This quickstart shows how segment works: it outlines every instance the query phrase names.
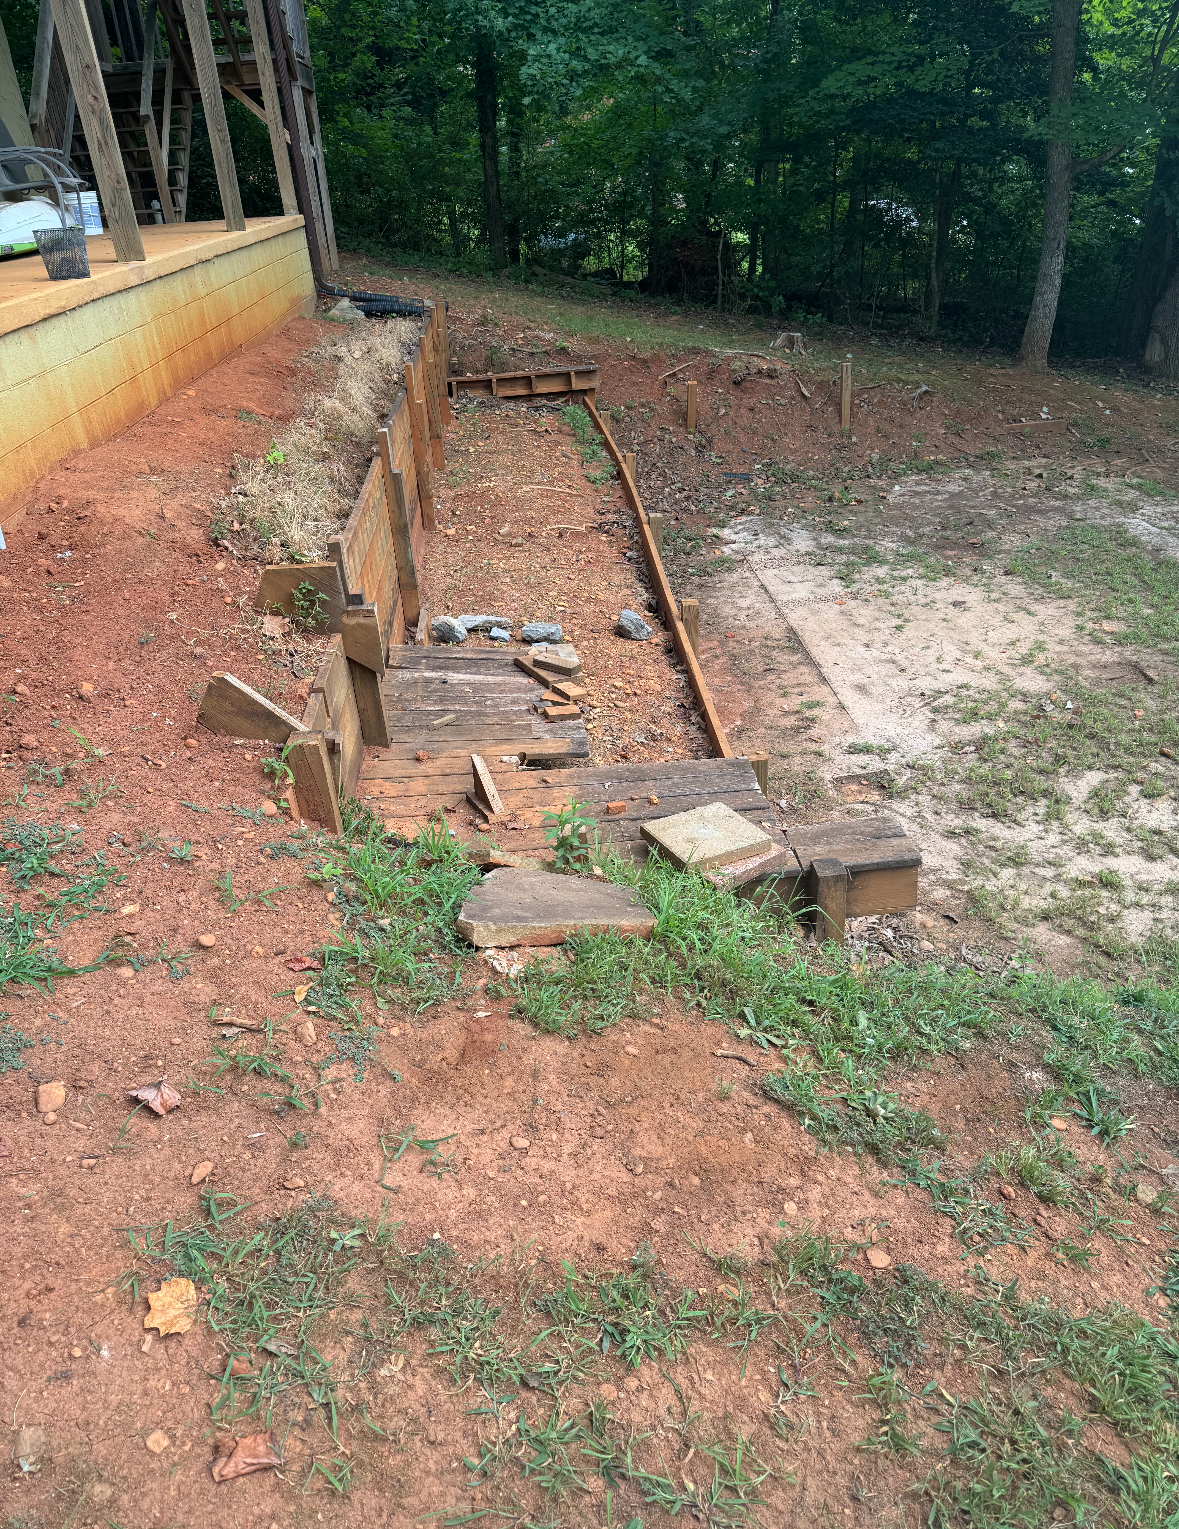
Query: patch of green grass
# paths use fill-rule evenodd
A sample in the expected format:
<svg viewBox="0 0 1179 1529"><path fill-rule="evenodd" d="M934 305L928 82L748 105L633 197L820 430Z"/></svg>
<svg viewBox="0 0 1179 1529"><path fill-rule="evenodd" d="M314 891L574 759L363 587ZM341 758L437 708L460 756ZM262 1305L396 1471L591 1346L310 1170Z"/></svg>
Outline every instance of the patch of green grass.
<svg viewBox="0 0 1179 1529"><path fill-rule="evenodd" d="M1074 596L1091 612L1091 622L1115 621L1120 629L1114 634L1099 634L1103 640L1125 645L1147 646L1169 652L1179 651L1179 560L1153 553L1121 526L1100 526L1080 520L1071 522L1043 540L1032 542L1011 557L1009 569L1038 587Z"/></svg>

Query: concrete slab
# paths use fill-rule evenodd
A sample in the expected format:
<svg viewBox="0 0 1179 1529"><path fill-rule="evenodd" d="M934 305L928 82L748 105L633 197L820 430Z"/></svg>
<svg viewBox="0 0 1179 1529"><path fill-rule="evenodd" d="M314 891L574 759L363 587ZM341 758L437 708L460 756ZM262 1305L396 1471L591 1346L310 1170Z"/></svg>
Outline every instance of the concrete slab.
<svg viewBox="0 0 1179 1529"><path fill-rule="evenodd" d="M631 889L602 881L594 877L566 876L543 871L502 868L491 871L472 891L459 913L456 926L460 935L478 947L509 947L519 945L556 945L576 934L600 933L613 928L626 935L650 938L656 920Z"/></svg>
<svg viewBox="0 0 1179 1529"><path fill-rule="evenodd" d="M775 846L767 834L724 803L711 803L705 806L643 824L640 831L648 844L658 848L677 866L707 870L767 853Z"/></svg>

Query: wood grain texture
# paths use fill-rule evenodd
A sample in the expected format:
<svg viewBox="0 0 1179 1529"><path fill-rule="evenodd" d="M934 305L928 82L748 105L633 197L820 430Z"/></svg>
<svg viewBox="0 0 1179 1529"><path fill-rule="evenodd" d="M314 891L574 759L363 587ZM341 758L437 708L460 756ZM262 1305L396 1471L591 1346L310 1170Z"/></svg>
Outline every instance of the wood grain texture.
<svg viewBox="0 0 1179 1529"><path fill-rule="evenodd" d="M333 637L312 685L312 693L322 693L328 714L329 731L339 734L339 787L341 795L353 793L363 762L363 742L359 713L341 635Z"/></svg>
<svg viewBox="0 0 1179 1529"><path fill-rule="evenodd" d="M145 255L123 160L91 30L82 0L51 0L52 14L74 94L76 110L81 119L102 203L110 226L117 256L122 261L144 261Z"/></svg>
<svg viewBox="0 0 1179 1529"><path fill-rule="evenodd" d="M431 532L437 530L431 468L428 449L428 427L424 414L424 404L415 368L412 363L405 363L406 407L411 436L411 445L424 529Z"/></svg>
<svg viewBox="0 0 1179 1529"><path fill-rule="evenodd" d="M352 661L362 664L382 679L385 672L385 646L376 607L371 605L350 606L343 612L341 620L341 632L346 656Z"/></svg>
<svg viewBox="0 0 1179 1529"><path fill-rule="evenodd" d="M303 731L303 724L230 673L217 673L212 676L202 697L197 716L197 723L215 734L285 743L292 735Z"/></svg>
<svg viewBox="0 0 1179 1529"><path fill-rule="evenodd" d="M294 789L300 815L303 819L323 824L330 832L339 835L342 831L338 794L323 732L301 734L292 741L287 754L287 762L294 774Z"/></svg>
<svg viewBox="0 0 1179 1529"><path fill-rule="evenodd" d="M371 669L349 657L348 667L363 743L367 747L387 747L391 740L381 694L380 677Z"/></svg>
<svg viewBox="0 0 1179 1529"><path fill-rule="evenodd" d="M271 50L263 0L245 0L247 13L272 150L284 214L298 213L298 206L287 143L287 135L284 131L280 97Z"/></svg>
<svg viewBox="0 0 1179 1529"><path fill-rule="evenodd" d="M599 384L599 369L594 366L582 366L567 369L495 374L448 378L448 389L453 399L464 393L486 396L528 396L568 392L583 392L596 389Z"/></svg>
<svg viewBox="0 0 1179 1529"><path fill-rule="evenodd" d="M186 28L199 83L202 103L227 230L234 231L244 230L246 225L211 35L205 0L182 0Z"/></svg>

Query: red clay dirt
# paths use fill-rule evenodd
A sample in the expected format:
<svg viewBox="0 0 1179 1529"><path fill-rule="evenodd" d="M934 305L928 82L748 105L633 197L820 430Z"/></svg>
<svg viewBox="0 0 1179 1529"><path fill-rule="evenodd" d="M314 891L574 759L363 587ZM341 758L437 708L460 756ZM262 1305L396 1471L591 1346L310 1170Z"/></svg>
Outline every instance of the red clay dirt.
<svg viewBox="0 0 1179 1529"><path fill-rule="evenodd" d="M346 1212L376 1217L385 1199L380 1134L413 1121L425 1136L453 1135L462 1168L437 1180L406 1159L389 1170L390 1203L408 1251L443 1237L460 1264L498 1257L485 1293L507 1307L559 1279L562 1258L583 1268L622 1269L646 1239L672 1283L712 1294L725 1282L688 1238L715 1250L744 1249L761 1281L769 1243L803 1221L862 1246L853 1266L874 1280L863 1249L872 1241L959 1289L972 1265L924 1196L885 1186L878 1166L820 1152L794 1118L757 1092L765 1059L671 1000L652 1003L649 1019L574 1044L537 1033L510 1014L512 998L486 994L490 967L474 957L453 1000L429 1009L365 1010L381 1046L363 1085L336 1063L300 1150L253 1082L200 1092L220 1023L274 1019L284 1066L312 1086L331 1039L297 1040L291 960L323 942L339 919L295 862L262 854L290 825L237 815L269 798L255 751L196 730L197 701L208 674L226 668L298 711L315 644L263 641L249 607L259 572L207 538L236 454L258 454L310 383L300 358L322 326L302 320L216 369L118 439L67 460L41 482L8 537L0 657L5 816L80 826L82 853L104 852L124 876L105 911L66 927L58 945L69 960L86 965L117 940L146 961L63 978L51 994L12 988L4 997L13 1025L36 1043L0 1081L0 1171L11 1229L0 1263L6 1357L0 1395L10 1429L43 1428L48 1446L31 1473L5 1466L5 1509L14 1522L32 1524L407 1525L431 1513L455 1518L499 1500L461 1466L488 1428L420 1334L381 1348L378 1367L347 1303L331 1314L324 1356L336 1362L344 1401L338 1445L311 1408L288 1436L283 1467L216 1486L209 1471L217 1440L208 1405L228 1353L209 1323L145 1343L145 1303L113 1288L131 1258L126 1226L196 1217L195 1165L212 1160L211 1187L252 1202L251 1219L279 1215L308 1195L327 1195ZM673 664L662 642L626 647L604 630L619 603L643 597L615 494L590 491L563 428L475 412L451 434L443 513L481 530L432 542L426 565L430 608L557 617L579 645L596 705L594 757L657 758L705 751L689 717L667 699ZM778 1385L768 1346L742 1361L720 1341L701 1342L673 1364L626 1372L613 1356L601 1359L589 1388L682 1474L674 1427L698 1409L716 1431L740 1430L772 1473L762 1485L764 1523L880 1524L882 1502L915 1526L922 1506L906 1497L908 1466L855 1448L879 1416L830 1360L815 1372L823 1393L790 1407L809 1426L784 1438L770 1427ZM995 1253L982 1267L1077 1311L1114 1298L1145 1314L1160 1234L1145 1209L1126 1213L1137 1244L1106 1248L1090 1273L1059 1265L1050 1251L1070 1219L1053 1211L1028 1252ZM1019 1060L990 1053L909 1079L963 1162L1023 1131ZM582 532L566 533L505 485L548 467L567 477ZM131 1112L127 1091L164 1074L182 1090L182 1107L162 1118ZM491 438L472 466L506 475L497 501L453 475L484 426ZM229 872L236 894L267 891L277 906L227 910L212 884ZM51 1078L67 1085L54 1124L38 1117L33 1089ZM316 1460L352 1463L352 1491L342 1498L311 1468ZM619 1488L612 1522L668 1520ZM546 1510L536 1487L515 1480L519 1522L539 1521ZM364 1255L356 1291L380 1291L380 1258ZM604 1490L597 1476L581 1521L606 1523ZM921 1379L950 1381L951 1357L931 1352ZM1117 1452L1117 1439L1090 1424L1081 1446ZM1162 1104L1142 1101L1140 1138L1162 1123ZM180 981L158 956L192 952ZM502 548L501 524L524 533L524 549ZM1082 1157L1111 1166L1110 1154L1084 1139ZM1016 1212L1039 1212L1022 1190ZM361 1404L385 1439L362 1426Z"/></svg>

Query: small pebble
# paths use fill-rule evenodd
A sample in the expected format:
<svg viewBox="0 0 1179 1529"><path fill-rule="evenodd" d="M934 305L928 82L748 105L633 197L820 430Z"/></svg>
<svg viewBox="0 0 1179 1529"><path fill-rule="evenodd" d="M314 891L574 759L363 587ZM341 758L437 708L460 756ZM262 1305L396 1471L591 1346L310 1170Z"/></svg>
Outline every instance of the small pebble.
<svg viewBox="0 0 1179 1529"><path fill-rule="evenodd" d="M530 1145L530 1139L523 1136L514 1136L510 1138L510 1144L515 1150L525 1151L529 1149Z"/></svg>
<svg viewBox="0 0 1179 1529"><path fill-rule="evenodd" d="M262 812L265 817L275 817L279 815L279 808L272 800L268 799L262 803Z"/></svg>
<svg viewBox="0 0 1179 1529"><path fill-rule="evenodd" d="M202 933L197 938L197 943L203 948L212 948L216 943L216 936L211 933Z"/></svg>

